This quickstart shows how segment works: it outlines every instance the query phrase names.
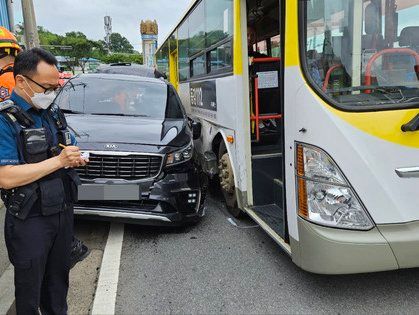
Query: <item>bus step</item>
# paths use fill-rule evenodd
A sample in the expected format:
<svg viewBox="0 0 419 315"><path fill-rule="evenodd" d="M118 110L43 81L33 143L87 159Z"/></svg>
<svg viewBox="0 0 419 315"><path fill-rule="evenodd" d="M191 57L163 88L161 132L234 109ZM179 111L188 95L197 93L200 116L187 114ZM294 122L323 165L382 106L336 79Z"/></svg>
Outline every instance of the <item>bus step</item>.
<svg viewBox="0 0 419 315"><path fill-rule="evenodd" d="M254 206L251 208L265 223L279 235L284 238L284 220L283 211L278 205L274 204L268 204L270 205Z"/></svg>
<svg viewBox="0 0 419 315"><path fill-rule="evenodd" d="M252 155L252 160L268 158L275 158L273 157L282 158L283 156L283 154L278 152L279 153L264 153L256 154Z"/></svg>

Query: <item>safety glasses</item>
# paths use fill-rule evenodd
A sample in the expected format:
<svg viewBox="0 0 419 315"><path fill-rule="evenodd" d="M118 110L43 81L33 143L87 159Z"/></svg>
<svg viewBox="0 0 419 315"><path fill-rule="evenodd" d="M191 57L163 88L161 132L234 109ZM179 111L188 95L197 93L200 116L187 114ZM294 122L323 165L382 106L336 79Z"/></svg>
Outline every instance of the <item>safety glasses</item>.
<svg viewBox="0 0 419 315"><path fill-rule="evenodd" d="M25 75L21 75L24 77L34 83L40 87L44 89L44 94L47 95L48 95L54 92L58 93L60 91L61 87L60 85L54 86L56 87L48 88L47 88L37 82L31 78Z"/></svg>

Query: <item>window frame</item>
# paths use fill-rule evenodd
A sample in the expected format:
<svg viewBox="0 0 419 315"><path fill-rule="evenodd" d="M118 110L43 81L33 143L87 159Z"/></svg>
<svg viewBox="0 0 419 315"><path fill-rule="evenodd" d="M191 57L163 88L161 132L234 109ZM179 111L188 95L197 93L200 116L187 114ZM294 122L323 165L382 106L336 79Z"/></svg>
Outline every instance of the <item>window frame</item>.
<svg viewBox="0 0 419 315"><path fill-rule="evenodd" d="M184 82L188 82L189 79L190 81L190 67L189 46L189 13L179 24L175 30L174 32L176 32L177 36L178 57L178 77L179 83ZM185 42L187 42L186 52L186 56L187 62L184 63L188 65L188 66L186 74L187 74L185 79L181 79L180 70L180 56L181 58L180 51L181 51L179 43L179 29L183 26L185 26L185 22L187 25L187 31L188 35L186 39L185 38Z"/></svg>
<svg viewBox="0 0 419 315"><path fill-rule="evenodd" d="M194 6L185 19L186 20L187 18L188 22L188 56L190 60L198 57L194 57L197 56L206 50L207 33L206 32L206 4L205 6L207 0L199 0ZM204 18L203 24L204 34L204 45L203 49L199 50L195 54L191 55L190 54L191 32L190 31L190 18L194 12L196 14L196 10L201 4L202 6Z"/></svg>
<svg viewBox="0 0 419 315"><path fill-rule="evenodd" d="M234 30L233 26L233 34L227 36L221 40L207 47L207 34L208 34L206 30L207 26L207 17L206 2L212 0L201 0L196 2L196 3L187 15L181 21L178 25L175 31L178 31L181 26L187 21L188 25L188 75L186 79L180 81L180 74L179 77L179 83L185 83L202 79L203 78L211 78L223 76L228 76L233 74L234 54L233 46ZM191 15L200 4L203 4L204 10L204 18L205 40L205 48L198 52L193 55L189 56L189 46L190 40L189 23L189 19ZM211 51L229 42L231 43L231 56L232 62L231 66L216 70L212 72L208 71L210 70L209 60L208 56ZM193 71L192 62L197 58L203 55L205 56L205 74L197 75L193 75ZM234 18L234 5L232 14Z"/></svg>
<svg viewBox="0 0 419 315"><path fill-rule="evenodd" d="M377 104L379 103L368 105L352 105L339 102L331 96L324 92L315 82L309 72L306 47L307 37L307 0L298 0L298 33L300 34L299 39L300 66L303 77L311 89L326 103L339 111L350 112L371 112L386 111L408 109L414 109L419 108L419 101L408 104Z"/></svg>
<svg viewBox="0 0 419 315"><path fill-rule="evenodd" d="M233 40L233 36L229 36L221 41L207 48L199 53L194 55L189 58L189 80L217 76L221 74L232 74L233 70L233 46L232 48ZM210 58L208 58L210 52L227 43L231 43L231 48L232 62L231 66L220 69L215 70L211 72L210 69ZM206 61L206 73L199 75L192 75L193 71L192 62L197 58L202 57L200 56L205 55Z"/></svg>
<svg viewBox="0 0 419 315"><path fill-rule="evenodd" d="M228 36L228 37L217 43L216 44L209 47L206 53L207 55L207 75L217 75L219 74L233 72L233 36ZM231 65L223 68L211 71L211 57L210 59L211 52L228 43L230 43L231 57Z"/></svg>

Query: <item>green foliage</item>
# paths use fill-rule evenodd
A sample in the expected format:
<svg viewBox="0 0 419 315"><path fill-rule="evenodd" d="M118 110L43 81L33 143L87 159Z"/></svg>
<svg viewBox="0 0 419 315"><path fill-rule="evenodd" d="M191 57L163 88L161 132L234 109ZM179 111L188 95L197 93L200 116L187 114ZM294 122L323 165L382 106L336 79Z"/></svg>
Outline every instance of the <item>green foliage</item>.
<svg viewBox="0 0 419 315"><path fill-rule="evenodd" d="M110 36L110 48L111 52L116 53L126 53L130 54L134 53L134 48L126 38L122 36L118 33L112 33Z"/></svg>
<svg viewBox="0 0 419 315"><path fill-rule="evenodd" d="M116 53L114 54L110 54L101 59L104 63L118 63L122 62L131 63L142 64L143 62L143 57L141 54L137 53L129 54Z"/></svg>
<svg viewBox="0 0 419 315"><path fill-rule="evenodd" d="M80 66L84 72L85 63L80 60L86 58L93 58L98 59L105 63L127 62L143 64L142 55L135 51L133 47L126 38L118 33L113 33L111 36L111 54L107 51L106 44L103 40L96 41L88 39L86 35L78 31L67 32L64 36L53 33L40 26L39 25L38 30L41 46L56 55L66 56L75 59L69 65L72 71L74 71L74 67ZM23 33L23 27L17 29Z"/></svg>

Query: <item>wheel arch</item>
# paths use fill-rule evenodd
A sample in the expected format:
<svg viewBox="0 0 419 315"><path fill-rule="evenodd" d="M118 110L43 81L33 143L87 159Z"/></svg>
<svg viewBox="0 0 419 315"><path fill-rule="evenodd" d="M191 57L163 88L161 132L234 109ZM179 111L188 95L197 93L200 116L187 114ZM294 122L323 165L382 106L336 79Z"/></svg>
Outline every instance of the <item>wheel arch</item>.
<svg viewBox="0 0 419 315"><path fill-rule="evenodd" d="M211 148L216 155L218 159L219 153L220 145L223 141L229 156L229 158L233 169L234 181L236 189L241 186L238 185L237 167L236 158L232 151L232 145L234 146L234 144L227 143L227 136L225 130L220 129L215 136L212 141ZM233 132L234 134L234 131L230 131Z"/></svg>

